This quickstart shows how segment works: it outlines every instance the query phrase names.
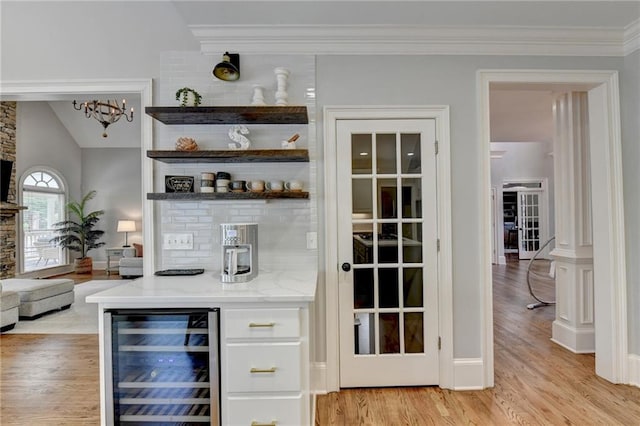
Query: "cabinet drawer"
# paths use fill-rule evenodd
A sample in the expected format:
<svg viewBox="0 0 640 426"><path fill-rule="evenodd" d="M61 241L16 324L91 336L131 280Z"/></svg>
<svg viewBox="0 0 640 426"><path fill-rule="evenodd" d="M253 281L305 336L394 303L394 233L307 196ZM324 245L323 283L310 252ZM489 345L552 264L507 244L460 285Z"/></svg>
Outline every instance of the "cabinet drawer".
<svg viewBox="0 0 640 426"><path fill-rule="evenodd" d="M240 344L226 344L226 353L228 358L226 362L227 368L226 373L228 392L301 391L301 342L293 342L291 343Z"/></svg>
<svg viewBox="0 0 640 426"><path fill-rule="evenodd" d="M296 338L300 336L300 310L296 308L289 309L234 309L224 311L224 318L223 322L225 329L227 338Z"/></svg>
<svg viewBox="0 0 640 426"><path fill-rule="evenodd" d="M259 425L292 426L299 426L305 424L305 419L302 419L302 406L303 400L301 395L285 398L230 398L227 400L228 404L228 418L224 423L229 425L238 426L255 426Z"/></svg>

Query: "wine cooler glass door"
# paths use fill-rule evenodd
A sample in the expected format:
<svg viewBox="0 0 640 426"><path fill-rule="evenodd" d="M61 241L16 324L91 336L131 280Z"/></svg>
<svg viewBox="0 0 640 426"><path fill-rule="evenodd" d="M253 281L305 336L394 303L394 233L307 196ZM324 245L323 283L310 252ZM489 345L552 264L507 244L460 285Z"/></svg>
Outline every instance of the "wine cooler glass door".
<svg viewBox="0 0 640 426"><path fill-rule="evenodd" d="M110 405L106 414L113 417L106 423L118 425L183 423L218 425L220 421L219 404L218 327L218 310L117 310L106 312L105 323L109 329L111 351L107 354L110 362L108 370L112 375L107 381L110 386Z"/></svg>

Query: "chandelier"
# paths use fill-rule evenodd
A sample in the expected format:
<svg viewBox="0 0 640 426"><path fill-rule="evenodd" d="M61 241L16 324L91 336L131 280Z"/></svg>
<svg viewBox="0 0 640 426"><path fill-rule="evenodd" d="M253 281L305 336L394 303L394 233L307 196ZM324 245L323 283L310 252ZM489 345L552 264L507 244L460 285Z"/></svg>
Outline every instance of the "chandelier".
<svg viewBox="0 0 640 426"><path fill-rule="evenodd" d="M106 138L108 136L106 130L108 126L120 120L120 118L124 116L128 122L132 122L133 118L133 108L131 108L128 115L126 111L126 102L123 98L121 107L115 100L113 101L108 100L103 102L98 100L88 101L79 104L75 99L73 102L74 109L79 111L84 109L85 117L89 118L92 117L102 124L105 131L103 132L102 136Z"/></svg>

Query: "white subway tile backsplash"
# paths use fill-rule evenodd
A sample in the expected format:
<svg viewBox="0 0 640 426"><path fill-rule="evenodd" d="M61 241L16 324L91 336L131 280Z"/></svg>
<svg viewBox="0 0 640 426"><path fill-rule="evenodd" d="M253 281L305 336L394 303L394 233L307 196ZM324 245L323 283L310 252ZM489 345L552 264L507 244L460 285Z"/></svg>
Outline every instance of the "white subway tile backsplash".
<svg viewBox="0 0 640 426"><path fill-rule="evenodd" d="M314 199L317 180L317 166L314 159L317 148L315 122L315 64L313 56L293 55L241 55L242 78L232 83L217 80L210 73L218 58L203 55L199 52L164 52L161 56L160 78L155 80L154 105L163 106L179 105L175 98L175 91L185 86L197 90L203 97L202 106L250 105L255 83L263 86L267 104L274 105L276 81L273 69L281 65L291 71L287 89L289 105L307 105L310 118L310 125L249 125L249 138L254 149L279 149L282 142L298 132L297 147L309 149L311 159L310 163L257 163L235 164L228 163L168 164L154 161L155 191L164 192L164 175L194 176L197 191L201 172L229 172L234 180L303 180L304 189L312 194L309 200L205 201L156 201L157 240L162 242L162 234L173 232L193 232L194 250L156 250L157 259L156 270L174 267L203 267L207 269L218 269L220 264L220 223L254 222L259 224L259 260L261 269L306 268L317 263L317 250L306 250L306 231L317 231L317 204ZM227 149L230 141L228 134L231 125L166 125L154 122L154 149L174 149L178 137L186 136L194 138L201 149Z"/></svg>

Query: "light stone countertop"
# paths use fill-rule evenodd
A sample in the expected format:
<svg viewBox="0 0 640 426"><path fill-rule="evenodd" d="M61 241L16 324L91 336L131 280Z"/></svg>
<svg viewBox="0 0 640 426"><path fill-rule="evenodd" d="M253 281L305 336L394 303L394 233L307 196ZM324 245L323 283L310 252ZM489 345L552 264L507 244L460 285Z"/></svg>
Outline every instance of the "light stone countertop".
<svg viewBox="0 0 640 426"><path fill-rule="evenodd" d="M236 303L267 302L313 302L316 292L317 272L314 268L304 271L299 270L289 271L260 271L257 277L246 283L221 283L219 272L207 270L202 274L193 276L147 276L130 281L115 287L86 297L86 303L115 304L160 304L164 305L175 304L177 308L182 304Z"/></svg>

